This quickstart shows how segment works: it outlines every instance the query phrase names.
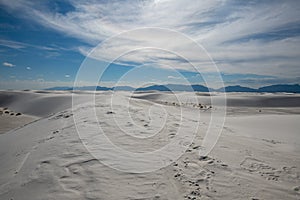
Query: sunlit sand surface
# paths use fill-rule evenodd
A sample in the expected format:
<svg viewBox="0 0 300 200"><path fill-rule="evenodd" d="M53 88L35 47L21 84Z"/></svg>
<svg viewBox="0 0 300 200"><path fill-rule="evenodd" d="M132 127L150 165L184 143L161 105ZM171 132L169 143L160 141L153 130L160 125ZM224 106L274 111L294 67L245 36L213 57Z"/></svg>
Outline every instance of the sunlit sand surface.
<svg viewBox="0 0 300 200"><path fill-rule="evenodd" d="M228 101L227 113L221 135L215 147L207 156L199 156L203 140L208 129L212 113L222 116L224 109L218 102L212 106L209 95L202 93L197 94L198 103L191 101L193 93L176 93L187 98L180 103L174 99L173 93L153 92L131 94L127 92L95 92L95 106L88 104L85 100L89 92L76 92L77 104L72 108L72 92L2 91L1 96L1 106L16 114L2 113L0 117L1 125L0 146L0 199L80 199L229 199L299 199L300 195L300 124L299 95L283 94L253 94L239 93L227 94ZM140 153L151 152L161 148L172 142L180 131L184 133L194 132L195 125L199 125L192 142L179 142L184 150L178 159L167 160L178 152L169 152L149 160L143 157L134 165L115 155L114 150L97 140L97 128L99 126L113 144L129 152ZM100 151L103 160L99 160L89 153L86 143ZM167 165L154 171L155 165L150 166L152 161L158 165L163 161ZM221 127L215 127L213 123L210 131L217 131ZM215 93L212 98L221 98L223 94ZM86 113L95 113L96 120ZM78 127L87 132L76 132ZM88 139L95 136L95 142ZM149 172L142 172L146 167ZM129 106L123 102L130 102Z"/></svg>

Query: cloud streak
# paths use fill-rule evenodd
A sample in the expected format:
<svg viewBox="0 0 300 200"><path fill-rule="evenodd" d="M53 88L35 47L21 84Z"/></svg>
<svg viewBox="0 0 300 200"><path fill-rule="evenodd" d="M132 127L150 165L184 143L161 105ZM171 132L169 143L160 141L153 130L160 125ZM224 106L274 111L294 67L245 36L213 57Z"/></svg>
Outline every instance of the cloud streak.
<svg viewBox="0 0 300 200"><path fill-rule="evenodd" d="M166 78L171 79L179 80L183 78L180 77L174 76L169 76Z"/></svg>
<svg viewBox="0 0 300 200"><path fill-rule="evenodd" d="M26 48L27 45L23 43L9 40L0 39L0 46L2 46L14 49L21 49Z"/></svg>
<svg viewBox="0 0 300 200"><path fill-rule="evenodd" d="M7 62L3 62L3 64L2 65L6 67L14 67L15 65L11 63Z"/></svg>

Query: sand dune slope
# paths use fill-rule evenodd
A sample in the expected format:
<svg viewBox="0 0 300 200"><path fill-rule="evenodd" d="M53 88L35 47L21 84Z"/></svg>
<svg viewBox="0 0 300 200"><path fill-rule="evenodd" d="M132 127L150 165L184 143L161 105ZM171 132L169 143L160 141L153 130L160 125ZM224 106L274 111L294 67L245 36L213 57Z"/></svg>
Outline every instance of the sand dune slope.
<svg viewBox="0 0 300 200"><path fill-rule="evenodd" d="M148 99L132 99L128 101L128 94L119 92L111 103L110 93L103 93L96 96L96 107L88 103L83 103L75 106L73 110L69 109L62 110L19 129L0 135L0 199L113 199L244 199L300 199L300 170L299 115L278 115L260 114L260 120L257 120L257 113L250 113L246 116L232 115L227 118L221 137L212 152L207 156L200 157L199 152L204 137L209 125L211 113L190 107L181 108L170 104L166 105L158 104ZM139 157L141 162L131 165L132 161L115 154L115 150L102 141L97 141L99 126L115 146L136 154L155 151L171 143L179 132L192 132L195 125L200 125L191 143L186 142L178 143L180 150L184 149L181 156L173 160L167 160L180 151L168 152L151 161ZM155 164L161 164L160 160L168 164L164 167L153 171L138 173L139 166L144 166L148 169L155 169ZM100 161L93 156L83 144L89 145L91 149L100 150ZM188 135L183 135L180 141L186 141ZM97 119L95 119L88 113L96 113ZM241 125L250 123L254 128ZM78 134L78 129L87 131ZM124 102L130 102L129 108ZM181 112L187 114L181 118ZM262 123L263 119L268 119L266 123ZM27 98L35 98L30 94ZM74 122L74 116L76 116L76 126ZM200 113L201 118L199 123L198 117ZM47 96L47 101L53 100ZM218 126L211 129L216 131ZM284 134L288 137L279 136Z"/></svg>

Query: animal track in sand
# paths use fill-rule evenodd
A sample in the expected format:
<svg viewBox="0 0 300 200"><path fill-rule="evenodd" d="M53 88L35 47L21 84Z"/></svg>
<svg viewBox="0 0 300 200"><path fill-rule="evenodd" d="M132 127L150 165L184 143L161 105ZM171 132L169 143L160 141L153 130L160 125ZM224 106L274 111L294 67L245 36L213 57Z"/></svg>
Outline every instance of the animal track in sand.
<svg viewBox="0 0 300 200"><path fill-rule="evenodd" d="M211 185L210 180L214 173L214 172L211 171L206 169L201 168L199 164L195 163L191 163L187 160L180 163L176 163L173 165L175 169L176 172L174 176L175 180L176 180L186 188L186 194L183 195L184 199L196 200L201 198L202 194L201 195L202 191L209 190L211 189Z"/></svg>
<svg viewBox="0 0 300 200"><path fill-rule="evenodd" d="M51 118L48 119L50 120L54 120L64 118L68 118L74 115L70 112L68 111L64 111L62 112L61 112Z"/></svg>
<svg viewBox="0 0 300 200"><path fill-rule="evenodd" d="M183 197L185 199L196 200L202 198L202 196L206 196L208 191L214 193L218 192L212 187L211 179L215 174L215 172L205 167L206 165L210 165L212 164L216 166L227 167L227 165L218 160L211 158L207 156L203 156L197 161L192 161L187 157L173 164L175 174L174 175L175 180L176 180L186 188L186 192ZM214 161L210 164L209 163L210 161ZM194 151L198 148L193 149Z"/></svg>
<svg viewBox="0 0 300 200"><path fill-rule="evenodd" d="M299 169L295 166L286 166L282 167L282 174L284 174L284 176L280 179L288 180L286 181L300 180L300 173Z"/></svg>
<svg viewBox="0 0 300 200"><path fill-rule="evenodd" d="M54 136L49 136L47 137L42 139L38 141L39 144L44 143L49 140L51 140L55 138Z"/></svg>
<svg viewBox="0 0 300 200"><path fill-rule="evenodd" d="M262 161L251 157L248 157L244 159L240 165L241 167L251 173L256 173L263 177L267 179L267 180L278 181L280 177L282 171L270 166L266 163Z"/></svg>
<svg viewBox="0 0 300 200"><path fill-rule="evenodd" d="M300 186L295 186L293 189L294 191L300 193Z"/></svg>
<svg viewBox="0 0 300 200"><path fill-rule="evenodd" d="M283 142L277 141L272 139L272 140L265 139L261 139L264 141L272 144L280 144Z"/></svg>
<svg viewBox="0 0 300 200"><path fill-rule="evenodd" d="M168 135L170 138L174 138L176 134L177 133L171 133Z"/></svg>
<svg viewBox="0 0 300 200"><path fill-rule="evenodd" d="M188 150L189 154L184 154L188 156L182 158L178 161L173 164L174 170L174 179L180 183L185 189L185 193L182 198L192 200L202 199L203 197L210 198L211 193L217 193L217 192L213 185L213 179L215 175L215 171L212 169L216 168L224 170L229 170L228 165L217 159L209 156L201 156L196 159L191 159L190 156L198 156L198 154L192 155L198 151L198 149L202 147L193 143Z"/></svg>

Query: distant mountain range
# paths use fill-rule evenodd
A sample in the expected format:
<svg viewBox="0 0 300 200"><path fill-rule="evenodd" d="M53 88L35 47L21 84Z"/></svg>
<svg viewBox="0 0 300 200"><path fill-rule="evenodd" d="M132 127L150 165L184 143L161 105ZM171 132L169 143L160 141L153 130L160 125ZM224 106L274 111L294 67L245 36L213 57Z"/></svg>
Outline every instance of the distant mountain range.
<svg viewBox="0 0 300 200"><path fill-rule="evenodd" d="M266 86L256 89L248 87L244 87L239 85L231 86L227 86L223 88L215 89L209 88L205 86L201 85L191 85L171 84L167 84L165 85L152 85L147 87L135 88L128 86L105 87L97 86L85 86L73 88L74 87L54 87L46 89L47 90L88 90L95 91L93 90L102 91L114 90L123 91L149 91L153 90L160 91L185 91L208 92L225 92L223 91L230 92L268 92L272 93L279 92L296 93L300 93L300 85L298 84L282 84Z"/></svg>

